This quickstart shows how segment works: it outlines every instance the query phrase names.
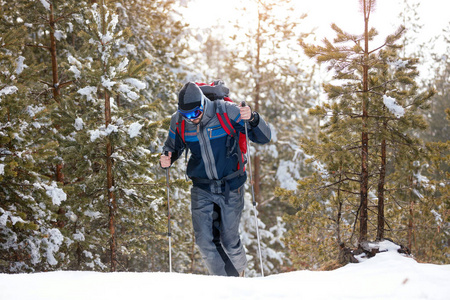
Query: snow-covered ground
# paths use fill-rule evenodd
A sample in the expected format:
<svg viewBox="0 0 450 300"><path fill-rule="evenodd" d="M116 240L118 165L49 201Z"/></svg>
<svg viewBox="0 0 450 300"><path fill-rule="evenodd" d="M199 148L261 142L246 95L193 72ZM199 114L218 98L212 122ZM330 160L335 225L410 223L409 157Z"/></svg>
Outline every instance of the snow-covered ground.
<svg viewBox="0 0 450 300"><path fill-rule="evenodd" d="M271 299L328 299L399 299L412 300L417 299L450 300L450 265L421 264L410 258L405 257L390 249L390 251L378 254L375 257L358 264L351 264L333 271L300 271L269 276L262 278L232 278L200 275L169 273L119 273L73 272L66 271L17 275L0 274L0 300L22 299L38 300L89 299L121 300L146 299L193 299L197 300L204 299L213 300L228 299L256 299L260 300Z"/></svg>

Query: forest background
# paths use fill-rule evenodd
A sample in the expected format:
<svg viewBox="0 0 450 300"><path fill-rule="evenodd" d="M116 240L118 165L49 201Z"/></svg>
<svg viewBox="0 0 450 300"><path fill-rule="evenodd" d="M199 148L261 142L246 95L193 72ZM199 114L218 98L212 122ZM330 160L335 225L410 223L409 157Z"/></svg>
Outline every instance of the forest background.
<svg viewBox="0 0 450 300"><path fill-rule="evenodd" d="M419 261L446 264L450 262L449 131L449 24L425 43L418 40L421 28L419 1L402 1L401 26L381 38L370 18L377 12L376 1L354 1L354 19L361 21L348 33L333 23L334 39L317 40L315 32L302 26L309 18L291 1L254 0L243 3L232 20L232 33L220 26L198 29L189 26L182 16L191 1L160 0L156 1L18 1L15 5L1 1L0 40L0 272L10 273L58 270L132 271L143 272L168 271L168 258L166 177L158 162L171 114L176 110L178 89L187 81L211 82L216 79L224 80L236 102L245 100L269 122L273 133L272 143L262 146L251 145L253 173L265 273L270 274L299 269L331 269L353 260L346 255L350 249L364 248L368 241L390 239L405 246ZM194 243L189 208L189 182L184 178L185 163L181 160L170 169L170 197L172 213L173 267L177 272L207 273ZM251 211L251 195L247 194L241 230L249 261L247 275L259 275L254 218Z"/></svg>

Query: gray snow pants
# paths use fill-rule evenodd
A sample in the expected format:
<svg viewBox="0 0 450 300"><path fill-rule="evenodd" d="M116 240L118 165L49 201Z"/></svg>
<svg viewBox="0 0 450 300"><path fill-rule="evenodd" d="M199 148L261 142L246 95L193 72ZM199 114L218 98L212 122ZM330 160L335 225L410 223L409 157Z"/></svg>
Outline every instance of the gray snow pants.
<svg viewBox="0 0 450 300"><path fill-rule="evenodd" d="M192 219L196 243L200 250L203 259L210 273L214 275L231 276L237 276L246 268L247 262L245 251L241 242L239 234L239 225L244 204L244 188L243 186L236 190L230 191L228 201L225 201L225 196L222 194L216 194L206 191L194 186L191 190L191 203Z"/></svg>

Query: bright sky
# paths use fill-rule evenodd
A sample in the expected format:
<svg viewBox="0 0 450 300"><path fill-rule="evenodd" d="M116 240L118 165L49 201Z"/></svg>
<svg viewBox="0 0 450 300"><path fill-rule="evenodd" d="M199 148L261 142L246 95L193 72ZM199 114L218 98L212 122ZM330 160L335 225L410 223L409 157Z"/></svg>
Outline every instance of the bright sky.
<svg viewBox="0 0 450 300"><path fill-rule="evenodd" d="M423 25L418 38L415 42L427 45L431 39L442 34L444 28L450 28L450 0L381 0L377 0L375 12L370 17L369 26L377 29L379 34L375 40L368 45L370 49L376 48L382 44L387 36L394 33L397 28L402 24L400 14L406 1L411 5L420 2L418 13L420 17L419 24ZM336 36L330 25L335 22L343 30L353 34L363 34L363 17L359 10L360 6L359 0L291 0L297 5L298 16L307 13L308 17L300 23L305 27L304 32L309 32L312 28L316 28L315 32L317 41L306 40L310 43L317 44L325 37L331 40ZM248 17L243 17L235 11L236 7L243 8L243 3L246 5L253 2L242 0L180 0L187 2L187 8L183 15L184 20L190 24L192 28L208 28L215 24L219 24L231 35L236 33L229 21L238 18L245 18L245 20L240 19L241 27L244 20L251 26L255 27L255 22L250 21L257 16L253 10L247 12ZM441 40L424 54L429 58L431 52L445 54L449 46ZM431 68L431 60L427 60L419 66L420 75L425 78L429 77L429 72Z"/></svg>
<svg viewBox="0 0 450 300"><path fill-rule="evenodd" d="M308 16L305 22L312 27L317 27L316 33L320 39L324 36L333 37L330 25L333 22L343 29L354 34L361 34L362 15L359 12L359 0L292 0L298 7L299 15L307 12ZM236 14L234 7L240 7L243 0L191 0L188 3L188 10L184 15L185 20L189 22L192 27L206 28L215 23L219 23L227 27L228 20L233 18ZM427 41L431 37L439 34L450 22L450 0L419 0L421 3L419 11L421 21L424 25L421 36L423 41ZM398 14L401 12L403 0L378 0L376 10L371 17L369 25L378 29L380 36L384 38L387 34L392 34L401 22ZM414 3L416 0L407 0Z"/></svg>

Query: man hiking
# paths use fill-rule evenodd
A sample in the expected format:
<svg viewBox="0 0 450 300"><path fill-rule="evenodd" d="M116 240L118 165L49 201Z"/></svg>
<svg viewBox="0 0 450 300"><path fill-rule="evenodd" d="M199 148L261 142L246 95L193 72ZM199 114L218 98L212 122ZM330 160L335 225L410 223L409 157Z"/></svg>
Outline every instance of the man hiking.
<svg viewBox="0 0 450 300"><path fill-rule="evenodd" d="M184 150L190 150L191 154L187 166L186 174L194 182L191 191L191 209L195 240L210 274L228 276L243 276L247 263L245 252L239 236L239 226L241 215L244 205L244 184L247 178L245 170L245 158L241 149L244 137L239 137L239 133L245 133L245 122L248 122L248 137L251 141L261 144L268 143L271 138L270 128L257 112L252 112L249 106L237 106L233 103L220 99L212 101L207 98L197 84L188 81L178 93L178 110L172 117L168 135L163 148L164 153L160 159L161 167L167 168L180 157Z"/></svg>

